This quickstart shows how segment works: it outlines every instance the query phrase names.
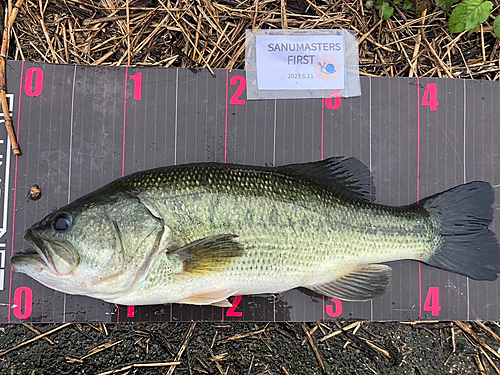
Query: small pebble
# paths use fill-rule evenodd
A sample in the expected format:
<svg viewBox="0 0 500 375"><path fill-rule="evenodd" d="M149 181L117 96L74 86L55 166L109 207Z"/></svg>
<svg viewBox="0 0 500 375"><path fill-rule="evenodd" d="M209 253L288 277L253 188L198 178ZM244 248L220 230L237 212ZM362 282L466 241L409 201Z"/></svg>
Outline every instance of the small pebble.
<svg viewBox="0 0 500 375"><path fill-rule="evenodd" d="M41 191L38 185L36 184L30 188L30 189L28 193L27 198L34 201L40 198L41 196Z"/></svg>

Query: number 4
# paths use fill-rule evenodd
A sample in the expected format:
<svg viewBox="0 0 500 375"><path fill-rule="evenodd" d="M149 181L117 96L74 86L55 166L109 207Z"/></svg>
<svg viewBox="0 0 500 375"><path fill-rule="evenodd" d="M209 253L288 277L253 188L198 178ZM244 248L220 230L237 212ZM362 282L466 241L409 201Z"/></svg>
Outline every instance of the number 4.
<svg viewBox="0 0 500 375"><path fill-rule="evenodd" d="M441 311L441 307L439 305L439 287L431 287L428 289L428 293L424 303L424 311L430 311L432 316L439 316L439 312Z"/></svg>
<svg viewBox="0 0 500 375"><path fill-rule="evenodd" d="M421 104L424 106L429 106L430 110L432 111L436 111L439 104L437 100L437 87L436 83L430 83L426 85L426 86L422 100Z"/></svg>

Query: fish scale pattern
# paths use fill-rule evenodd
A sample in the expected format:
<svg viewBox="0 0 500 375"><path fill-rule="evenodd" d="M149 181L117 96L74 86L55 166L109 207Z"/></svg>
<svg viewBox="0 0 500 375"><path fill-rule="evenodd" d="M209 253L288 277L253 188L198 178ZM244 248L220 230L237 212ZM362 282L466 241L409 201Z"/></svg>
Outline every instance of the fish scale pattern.
<svg viewBox="0 0 500 375"><path fill-rule="evenodd" d="M120 182L153 206L152 210L159 213L172 232L186 244L214 235L233 234L245 250L243 256L237 257L216 272L198 277L183 277L178 259L167 254L159 258L152 266L148 278L142 285L142 291L161 289L162 284L170 295L182 296L194 293L203 293L214 289L214 285L223 290L233 290L240 294L280 291L295 287L327 283L351 271L360 265L403 259L420 259L432 252L439 242L436 225L426 211L418 206L399 208L382 206L354 197L340 186L295 174L291 171L268 168L253 168L235 165L197 165L158 169L137 174Z"/></svg>

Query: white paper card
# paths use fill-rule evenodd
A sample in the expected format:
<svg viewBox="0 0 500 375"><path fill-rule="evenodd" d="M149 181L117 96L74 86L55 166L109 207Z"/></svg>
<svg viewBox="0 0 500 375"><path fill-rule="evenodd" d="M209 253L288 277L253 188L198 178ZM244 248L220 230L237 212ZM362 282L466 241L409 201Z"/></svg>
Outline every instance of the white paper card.
<svg viewBox="0 0 500 375"><path fill-rule="evenodd" d="M307 90L330 89L345 89L345 72L344 59L345 49L342 35L291 36L287 35L256 35L256 65L258 90Z"/></svg>

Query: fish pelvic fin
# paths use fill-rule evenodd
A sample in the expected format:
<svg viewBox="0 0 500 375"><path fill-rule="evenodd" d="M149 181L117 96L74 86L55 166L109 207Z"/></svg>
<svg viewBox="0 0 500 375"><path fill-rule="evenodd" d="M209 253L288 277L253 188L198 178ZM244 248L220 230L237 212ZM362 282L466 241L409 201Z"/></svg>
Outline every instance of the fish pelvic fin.
<svg viewBox="0 0 500 375"><path fill-rule="evenodd" d="M426 264L467 276L475 280L496 280L500 271L500 249L498 241L493 232L487 229L493 219L493 205L495 198L494 190L488 182L474 181L435 195L422 200L421 205L426 209L437 224L440 240L433 252L426 256L423 260Z"/></svg>
<svg viewBox="0 0 500 375"><path fill-rule="evenodd" d="M181 273L188 276L206 274L223 270L226 266L237 258L243 256L245 252L243 246L234 239L238 236L231 234L222 234L208 237L195 241L184 246L169 253L169 256L177 256L182 262L182 269Z"/></svg>
<svg viewBox="0 0 500 375"><path fill-rule="evenodd" d="M202 305L210 305L218 307L231 307L232 305L227 298L237 293L236 291L220 290L222 291L213 291L209 293L200 294L191 296L181 300L177 303L187 304Z"/></svg>
<svg viewBox="0 0 500 375"><path fill-rule="evenodd" d="M375 201L375 188L373 182L373 177L368 167L359 160L353 157L345 158L341 156L339 157L332 157L321 161L306 163L281 166L276 168L279 171L291 172L308 177L319 182L335 186L349 196L371 202Z"/></svg>
<svg viewBox="0 0 500 375"><path fill-rule="evenodd" d="M371 264L358 267L357 269L335 280L325 284L315 285L305 287L331 298L336 298L347 301L366 301L384 294L389 286L392 274L392 270L389 266L380 264Z"/></svg>

